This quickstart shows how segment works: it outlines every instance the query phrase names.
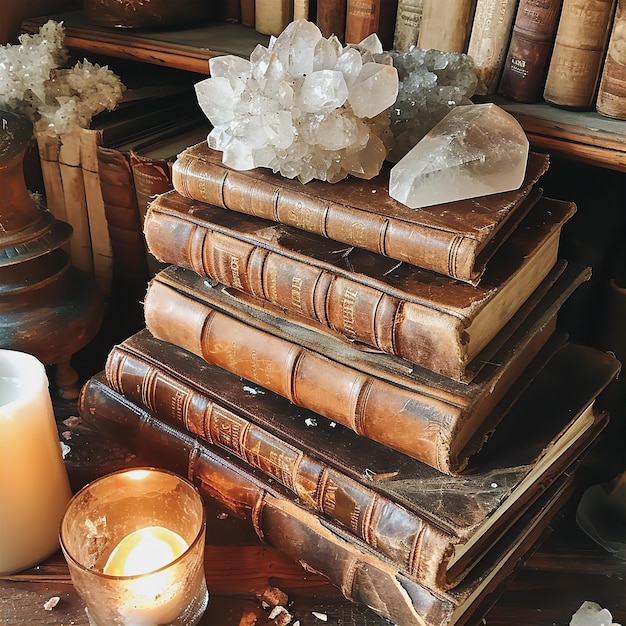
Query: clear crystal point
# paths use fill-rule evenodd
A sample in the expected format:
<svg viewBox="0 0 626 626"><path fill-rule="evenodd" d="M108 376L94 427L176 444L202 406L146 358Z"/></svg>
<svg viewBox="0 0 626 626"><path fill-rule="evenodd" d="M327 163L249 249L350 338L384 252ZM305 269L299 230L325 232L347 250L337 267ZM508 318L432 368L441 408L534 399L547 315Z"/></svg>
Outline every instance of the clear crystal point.
<svg viewBox="0 0 626 626"><path fill-rule="evenodd" d="M420 140L391 170L389 189L390 196L411 208L416 208L498 193L519 188L524 178L529 148L528 140L521 126L514 117L495 104L460 105L453 109Z"/></svg>

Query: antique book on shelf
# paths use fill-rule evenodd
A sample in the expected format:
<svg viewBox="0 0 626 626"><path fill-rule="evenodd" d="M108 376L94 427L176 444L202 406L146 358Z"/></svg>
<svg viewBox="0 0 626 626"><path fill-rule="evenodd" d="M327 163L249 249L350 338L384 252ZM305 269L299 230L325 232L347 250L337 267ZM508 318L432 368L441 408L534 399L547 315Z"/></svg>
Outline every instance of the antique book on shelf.
<svg viewBox="0 0 626 626"><path fill-rule="evenodd" d="M148 288L144 304L145 325L154 336L179 346L216 365L289 399L296 405L315 412L362 435L420 460L445 473L457 473L465 467L469 455L477 448L497 417L496 404L510 401L510 395L503 399L516 379L553 330L555 310L550 318L529 327L522 323L540 301L522 308L513 331L506 327L497 339L498 346L481 360L481 370L469 384L461 384L388 355L360 350L351 343L250 306L218 285L212 285L191 271L171 266L155 276ZM518 340L523 342L519 353L509 352ZM585 271L571 282L588 279ZM546 281L551 287L558 276L552 275ZM567 289L557 282L555 288L561 292ZM542 285L543 296L550 291Z"/></svg>
<svg viewBox="0 0 626 626"><path fill-rule="evenodd" d="M253 29L255 26L255 0L240 0L240 4L241 22L242 25Z"/></svg>
<svg viewBox="0 0 626 626"><path fill-rule="evenodd" d="M596 103L596 108L599 113L605 116L622 120L626 120L626 55L623 50L624 36L626 32L626 0L617 0L617 4L605 59L603 65Z"/></svg>
<svg viewBox="0 0 626 626"><path fill-rule="evenodd" d="M394 37L393 49L399 52L405 52L417 45L422 18L423 4L423 0L398 0Z"/></svg>
<svg viewBox="0 0 626 626"><path fill-rule="evenodd" d="M543 93L544 100L552 104L563 107L581 110L592 110L595 106L598 86L614 15L616 0L564 0L559 20Z"/></svg>
<svg viewBox="0 0 626 626"><path fill-rule="evenodd" d="M293 0L293 20L302 19L308 20L309 18L310 3L309 0Z"/></svg>
<svg viewBox="0 0 626 626"><path fill-rule="evenodd" d="M573 204L542 198L491 260L478 287L383 257L358 248L347 248L337 242L276 223L191 200L171 190L151 203L144 226L147 248L160 262L181 266L274 305L292 315L311 320L344 336L444 375L459 379L465 377L467 368L547 276L557 259L561 228L574 212Z"/></svg>
<svg viewBox="0 0 626 626"><path fill-rule="evenodd" d="M509 43L518 0L477 0L468 44L467 53L474 62L479 83L476 92L481 95L492 94L497 91Z"/></svg>
<svg viewBox="0 0 626 626"><path fill-rule="evenodd" d="M317 0L316 7L316 17L315 21L323 36L327 38L335 34L343 44L345 41L345 34L346 14L347 0Z"/></svg>
<svg viewBox="0 0 626 626"><path fill-rule="evenodd" d="M548 362L529 365L537 374L513 405L472 463L471 472L455 480L422 463L303 410L296 410L287 399L255 386L251 387L246 381L142 330L113 348L105 366L109 386L162 420L187 430L275 478L307 504L335 521L376 549L419 582L434 589L447 589L457 585L470 568L508 527L528 508L541 492L568 468L596 437L604 421L577 412L580 406L588 406L616 374L617 360L599 351L570 343L559 347L560 337L546 350Z"/></svg>
<svg viewBox="0 0 626 626"><path fill-rule="evenodd" d="M293 0L255 0L255 30L261 34L268 35L278 36L292 20L293 16Z"/></svg>
<svg viewBox="0 0 626 626"><path fill-rule="evenodd" d="M457 587L444 592L421 585L374 549L302 503L287 490L224 451L205 443L184 430L166 423L131 402L108 386L102 375L95 375L83 387L79 401L79 412L85 422L98 428L116 438L147 463L176 472L194 482L203 496L224 509L227 513L250 523L262 541L280 550L303 565L304 571L320 572L351 601L367 606L376 613L402 626L441 626L477 623L516 567L526 558L551 520L569 499L575 474L566 473L557 481L513 528L500 539Z"/></svg>
<svg viewBox="0 0 626 626"><path fill-rule="evenodd" d="M499 86L499 93L512 100L529 103L541 100L546 75L551 56L563 0L520 0L517 9L507 53Z"/></svg>
<svg viewBox="0 0 626 626"><path fill-rule="evenodd" d="M466 53L472 24L476 0L423 0L422 19L418 41L418 48L430 48L447 52L455 52Z"/></svg>
<svg viewBox="0 0 626 626"><path fill-rule="evenodd" d="M345 44L357 44L371 34L377 34L382 44L384 50L392 50L398 0L347 0L346 9Z"/></svg>
<svg viewBox="0 0 626 626"><path fill-rule="evenodd" d="M173 186L181 195L236 211L279 222L341 242L465 281L477 283L489 258L513 230L530 206L523 201L548 166L547 156L534 153L529 154L526 178L519 190L415 210L404 205L390 197L388 192L389 168L388 163L374 180L366 181L350 177L335 184L315 180L305 184L284 177L262 168L246 171L231 170L222 163L222 153L210 149L205 141L183 151L172 167Z"/></svg>

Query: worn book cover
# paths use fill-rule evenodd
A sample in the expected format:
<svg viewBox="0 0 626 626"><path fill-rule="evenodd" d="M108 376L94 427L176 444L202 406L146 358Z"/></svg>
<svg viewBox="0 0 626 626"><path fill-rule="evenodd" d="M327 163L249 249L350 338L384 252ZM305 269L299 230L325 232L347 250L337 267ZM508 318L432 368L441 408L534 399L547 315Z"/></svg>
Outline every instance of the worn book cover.
<svg viewBox="0 0 626 626"><path fill-rule="evenodd" d="M222 153L209 148L205 141L183 151L172 167L172 185L182 195L236 211L279 222L353 246L369 250L385 256L472 283L477 283L488 261L502 242L511 234L529 207L522 202L548 166L547 155L529 154L526 177L519 190L413 210L390 197L388 191L390 163L385 164L380 174L370 181L349 177L335 184L314 180L306 184L280 176L265 168L243 171L232 170L221 162Z"/></svg>
<svg viewBox="0 0 626 626"><path fill-rule="evenodd" d="M547 276L557 260L561 227L574 214L574 204L541 199L493 259L478 286L474 286L357 248L346 247L336 242L280 224L187 199L176 192L160 195L151 205L144 227L148 248L159 261L184 267L269 303L292 315L310 320L346 337L386 353L397 355L412 363L458 380L467 378L467 371L480 353L511 319Z"/></svg>
<svg viewBox="0 0 626 626"><path fill-rule="evenodd" d="M581 453L605 423L587 415L579 417L577 407L591 405L594 398L616 373L616 360L593 349L570 344L552 345L528 367L536 376L505 416L465 476L450 478L432 468L363 437L312 412L295 407L288 400L248 382L172 344L154 338L146 329L113 348L105 366L109 386L165 421L185 429L272 476L310 506L329 517L372 546L421 583L435 589L453 588L485 551ZM577 387L577 394L571 394L570 385ZM546 388L552 391L546 400Z"/></svg>
<svg viewBox="0 0 626 626"><path fill-rule="evenodd" d="M542 295L550 294L552 286L558 295L548 295L549 302L558 303L549 307L540 297L531 307L519 310L520 322L514 331L497 337L498 349L486 356L482 369L471 383L465 384L438 375L387 355L361 351L351 343L292 322L279 316L249 306L218 285L212 284L191 271L172 266L155 276L148 287L144 309L145 324L152 334L202 357L207 361L287 398L295 404L313 411L362 435L420 460L446 473L455 473L464 468L469 451L480 445L496 406L553 330L558 304L588 273L584 272L573 277L564 276L565 286L552 274ZM525 322L536 306L545 311L529 327Z"/></svg>
<svg viewBox="0 0 626 626"><path fill-rule="evenodd" d="M79 402L79 411L84 421L114 436L147 463L174 471L194 482L203 496L217 503L229 514L248 521L262 541L281 550L303 566L303 575L311 571L321 573L352 602L369 607L374 612L401 626L443 626L476 623L486 612L509 577L530 554L553 517L560 510L571 494L572 474L566 473L558 480L515 526L511 528L473 568L462 584L446 592L430 589L417 581L370 546L303 503L288 490L224 451L208 444L184 430L166 423L133 403L107 385L103 376L94 376L83 388Z"/></svg>

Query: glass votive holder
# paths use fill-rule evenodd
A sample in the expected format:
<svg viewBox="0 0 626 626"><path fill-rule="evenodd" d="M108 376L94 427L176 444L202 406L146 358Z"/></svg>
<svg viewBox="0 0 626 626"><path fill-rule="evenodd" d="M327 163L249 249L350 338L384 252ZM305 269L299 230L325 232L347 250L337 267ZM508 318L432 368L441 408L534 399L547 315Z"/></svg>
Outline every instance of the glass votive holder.
<svg viewBox="0 0 626 626"><path fill-rule="evenodd" d="M74 587L84 602L91 626L191 626L198 623L205 611L209 600L204 571L204 549L206 529L205 509L200 495L191 483L171 472L153 468L137 468L111 473L88 484L71 499L61 522L60 543L67 562Z"/></svg>

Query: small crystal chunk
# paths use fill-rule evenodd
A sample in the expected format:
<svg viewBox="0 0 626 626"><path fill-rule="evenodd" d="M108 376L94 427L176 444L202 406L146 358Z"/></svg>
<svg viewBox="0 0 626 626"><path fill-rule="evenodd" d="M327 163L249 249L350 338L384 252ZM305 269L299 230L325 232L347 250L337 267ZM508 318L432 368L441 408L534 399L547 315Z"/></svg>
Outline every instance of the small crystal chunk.
<svg viewBox="0 0 626 626"><path fill-rule="evenodd" d="M389 192L391 197L412 208L423 207L518 189L523 182L529 150L528 140L523 129L514 117L495 104L457 105L419 141L391 170Z"/></svg>

